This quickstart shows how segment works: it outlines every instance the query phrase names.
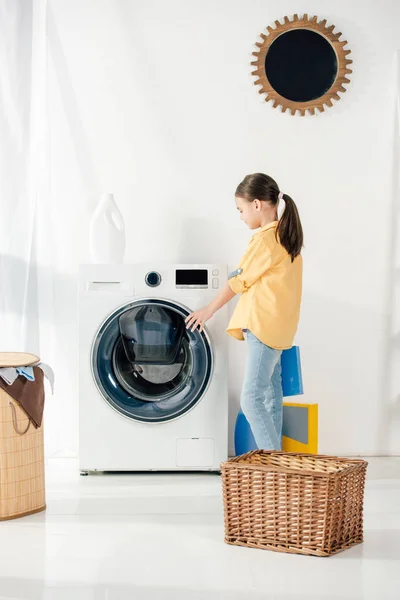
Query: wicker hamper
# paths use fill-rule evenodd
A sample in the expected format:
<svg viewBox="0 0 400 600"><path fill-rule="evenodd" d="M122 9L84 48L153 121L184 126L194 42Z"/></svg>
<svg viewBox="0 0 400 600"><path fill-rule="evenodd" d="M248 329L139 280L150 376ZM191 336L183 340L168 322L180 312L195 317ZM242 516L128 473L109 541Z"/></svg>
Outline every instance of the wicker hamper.
<svg viewBox="0 0 400 600"><path fill-rule="evenodd" d="M0 388L0 520L12 519L45 510L44 444L43 439L43 425L36 429L30 422L29 418L16 401L7 392ZM0 353L0 366L25 366L38 360L34 355L25 355L13 354L13 359L10 363L10 354Z"/></svg>
<svg viewBox="0 0 400 600"><path fill-rule="evenodd" d="M278 551L319 556L327 556L337 553L363 541L363 504L366 468L366 461L326 456L256 450L230 460L221 464L225 518L225 541L231 544Z"/></svg>

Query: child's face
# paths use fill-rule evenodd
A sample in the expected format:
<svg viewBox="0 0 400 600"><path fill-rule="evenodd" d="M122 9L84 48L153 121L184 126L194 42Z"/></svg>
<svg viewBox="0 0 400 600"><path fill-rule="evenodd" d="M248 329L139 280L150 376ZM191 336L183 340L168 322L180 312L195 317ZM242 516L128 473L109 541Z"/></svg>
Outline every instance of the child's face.
<svg viewBox="0 0 400 600"><path fill-rule="evenodd" d="M237 208L240 213L240 217L246 224L251 230L256 229L260 227L261 217L261 203L258 199L251 202L239 197L235 197L236 204Z"/></svg>

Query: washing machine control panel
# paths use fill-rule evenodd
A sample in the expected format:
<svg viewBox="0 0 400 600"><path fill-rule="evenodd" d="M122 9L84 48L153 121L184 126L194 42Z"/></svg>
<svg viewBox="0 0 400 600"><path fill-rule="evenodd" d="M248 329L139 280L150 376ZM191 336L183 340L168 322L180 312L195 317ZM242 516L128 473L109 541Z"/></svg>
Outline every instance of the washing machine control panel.
<svg viewBox="0 0 400 600"><path fill-rule="evenodd" d="M160 285L167 286L174 284L175 289L190 290L197 290L201 289L206 290L210 289L215 290L219 289L220 285L220 273L219 269L213 268L183 268L175 268L171 274L167 272L162 274L155 270L148 270L144 278L146 286L153 288L159 287ZM173 277L172 282L170 274Z"/></svg>
<svg viewBox="0 0 400 600"><path fill-rule="evenodd" d="M209 274L207 269L177 269L175 272L175 284L177 289L208 289L209 285Z"/></svg>

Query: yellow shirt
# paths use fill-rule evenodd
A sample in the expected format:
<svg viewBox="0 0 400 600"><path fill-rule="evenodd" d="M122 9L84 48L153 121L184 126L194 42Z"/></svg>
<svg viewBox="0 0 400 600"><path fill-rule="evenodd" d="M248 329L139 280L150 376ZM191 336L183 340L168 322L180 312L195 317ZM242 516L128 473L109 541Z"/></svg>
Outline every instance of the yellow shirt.
<svg viewBox="0 0 400 600"><path fill-rule="evenodd" d="M281 350L291 348L297 330L299 318L302 288L302 257L298 255L292 263L291 257L275 237L278 221L274 221L260 229L252 238L245 254L241 261L238 269L229 276L229 284L233 292L242 294L226 332L237 339L244 340L243 329L249 329L260 341L273 348Z"/></svg>

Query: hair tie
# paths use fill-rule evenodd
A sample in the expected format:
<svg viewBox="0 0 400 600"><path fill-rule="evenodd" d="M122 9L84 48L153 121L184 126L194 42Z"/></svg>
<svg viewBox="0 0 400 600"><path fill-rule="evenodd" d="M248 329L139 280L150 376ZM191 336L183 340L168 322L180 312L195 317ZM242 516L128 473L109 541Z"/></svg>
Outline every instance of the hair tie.
<svg viewBox="0 0 400 600"><path fill-rule="evenodd" d="M284 194L283 192L279 192L278 199L278 205L277 210L278 220L280 220L285 210L286 206L286 204L284 198L283 199Z"/></svg>

